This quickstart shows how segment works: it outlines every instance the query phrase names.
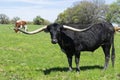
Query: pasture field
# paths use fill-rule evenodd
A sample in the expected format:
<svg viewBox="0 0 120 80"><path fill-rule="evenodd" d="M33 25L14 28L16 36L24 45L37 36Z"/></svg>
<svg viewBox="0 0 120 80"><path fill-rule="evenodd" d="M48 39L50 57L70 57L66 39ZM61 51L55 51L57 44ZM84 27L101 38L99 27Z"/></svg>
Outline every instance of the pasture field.
<svg viewBox="0 0 120 80"><path fill-rule="evenodd" d="M80 66L81 70L80 74L75 72L75 66L74 57L73 60L73 65L74 71L70 72L67 72L68 68L68 64L67 60L66 55L62 52L57 44L55 45L51 44L50 36L49 33L42 32L34 35L28 35L20 33L17 33L17 34L12 30L9 28L13 26L14 25L0 25L0 80L120 80L120 33L116 33L115 36L115 43L116 55L115 66L116 67L112 68L111 61L111 59L109 63L110 63L108 69L104 71L101 69L103 69L104 61L104 56L103 52L101 48L99 48L94 52L82 52L81 55ZM42 26L34 25L28 25L28 29L31 30L38 29L36 28L40 27Z"/></svg>

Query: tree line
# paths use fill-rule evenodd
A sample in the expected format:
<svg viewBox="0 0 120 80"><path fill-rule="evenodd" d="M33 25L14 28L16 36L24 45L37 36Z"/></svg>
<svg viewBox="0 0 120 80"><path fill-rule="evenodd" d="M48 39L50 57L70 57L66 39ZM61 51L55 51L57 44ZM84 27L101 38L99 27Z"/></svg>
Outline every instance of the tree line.
<svg viewBox="0 0 120 80"><path fill-rule="evenodd" d="M0 24L13 24L18 20L20 20L20 17L14 17L11 21L9 18L6 14L0 14ZM39 25L45 25L50 23L48 20L44 19L40 16L36 16L33 20L33 21L30 22L29 20L28 23Z"/></svg>
<svg viewBox="0 0 120 80"><path fill-rule="evenodd" d="M109 4L105 4L105 0L84 0L76 2L75 2L72 7L70 7L65 10L63 11L65 12L60 13L55 21L55 22L63 24L88 24L97 23L102 21L106 21L108 22L120 24L120 0L117 0L111 4L107 5ZM10 21L8 16L4 14L0 14L0 24L3 24L16 23L14 22L20 19L19 17L15 17L11 20ZM44 19L41 17L40 16L36 16L33 20L33 22L31 23L41 25L45 24L49 24L50 22L48 20Z"/></svg>

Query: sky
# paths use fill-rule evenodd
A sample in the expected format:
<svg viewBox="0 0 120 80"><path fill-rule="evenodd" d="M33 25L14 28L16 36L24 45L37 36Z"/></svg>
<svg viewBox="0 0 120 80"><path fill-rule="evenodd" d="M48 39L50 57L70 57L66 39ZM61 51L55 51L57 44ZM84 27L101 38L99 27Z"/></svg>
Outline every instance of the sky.
<svg viewBox="0 0 120 80"><path fill-rule="evenodd" d="M70 7L75 3L79 1L82 1L80 0L0 0L0 14L6 14L11 20L14 17L20 17L22 20L31 21L37 16L41 16L41 17L50 21L50 22L54 22L58 15L69 7ZM106 4L110 4L116 0L106 0Z"/></svg>

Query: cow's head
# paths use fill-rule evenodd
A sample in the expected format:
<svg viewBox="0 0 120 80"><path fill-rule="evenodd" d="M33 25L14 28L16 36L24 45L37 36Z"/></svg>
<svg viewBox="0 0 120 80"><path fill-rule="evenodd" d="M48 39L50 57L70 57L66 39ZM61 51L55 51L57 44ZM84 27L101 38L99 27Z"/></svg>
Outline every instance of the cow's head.
<svg viewBox="0 0 120 80"><path fill-rule="evenodd" d="M14 30L16 33L20 30L14 28Z"/></svg>
<svg viewBox="0 0 120 80"><path fill-rule="evenodd" d="M17 24L19 23L16 23L14 29L14 30L16 33L20 30L17 29L21 26Z"/></svg>
<svg viewBox="0 0 120 80"><path fill-rule="evenodd" d="M57 23L53 23L53 24L48 25L38 29L34 31L28 32L26 32L22 30L19 28L17 29L20 31L26 34L30 34L29 35L38 33L42 31L49 32L51 36L51 41L54 45L55 44L59 41L57 40L60 33L62 29L67 29L73 31L81 32L89 29L91 26L87 28L83 29L77 29L69 26L63 25L61 25Z"/></svg>

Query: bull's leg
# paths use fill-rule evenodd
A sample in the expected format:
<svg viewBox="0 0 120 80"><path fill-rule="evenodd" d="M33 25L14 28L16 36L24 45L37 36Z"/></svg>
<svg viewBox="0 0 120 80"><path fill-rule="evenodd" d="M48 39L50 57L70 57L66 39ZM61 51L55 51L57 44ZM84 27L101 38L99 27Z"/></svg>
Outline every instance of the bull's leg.
<svg viewBox="0 0 120 80"><path fill-rule="evenodd" d="M69 65L69 71L72 71L72 56L67 56Z"/></svg>
<svg viewBox="0 0 120 80"><path fill-rule="evenodd" d="M112 48L112 52L111 57L112 65L114 68L115 56L115 52L114 43L113 41Z"/></svg>
<svg viewBox="0 0 120 80"><path fill-rule="evenodd" d="M80 57L80 53L79 52L75 54L75 59L76 67L76 71L80 72L78 71L80 71L79 62Z"/></svg>
<svg viewBox="0 0 120 80"><path fill-rule="evenodd" d="M105 61L104 68L105 70L108 66L110 55L110 49L111 45L109 44L104 44L106 45L102 45L103 50L105 55Z"/></svg>

